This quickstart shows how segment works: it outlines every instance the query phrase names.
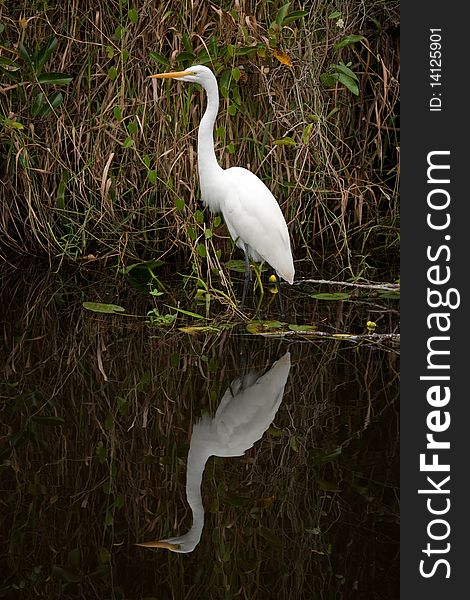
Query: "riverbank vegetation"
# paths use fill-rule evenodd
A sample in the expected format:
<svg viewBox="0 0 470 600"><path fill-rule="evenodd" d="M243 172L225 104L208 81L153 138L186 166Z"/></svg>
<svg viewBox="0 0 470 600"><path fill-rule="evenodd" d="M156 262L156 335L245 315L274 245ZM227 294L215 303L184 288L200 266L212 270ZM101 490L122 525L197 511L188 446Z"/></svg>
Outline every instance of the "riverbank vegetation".
<svg viewBox="0 0 470 600"><path fill-rule="evenodd" d="M215 135L217 157L223 166L247 166L263 179L278 199L289 226L295 259L306 275L321 274L344 280L394 280L398 275L399 222L398 217L399 146L398 133L398 3L378 0L298 3L249 1L191 2L116 1L26 2L16 0L0 7L0 162L1 176L0 233L2 258L11 262L17 254L42 257L55 264L74 263L118 269L144 261L161 261L165 265L185 264L188 271L207 281L231 258L240 258L220 217L201 210L197 178L196 135L204 104L203 93L197 87L149 81L148 74L203 63L215 69L222 97Z"/></svg>

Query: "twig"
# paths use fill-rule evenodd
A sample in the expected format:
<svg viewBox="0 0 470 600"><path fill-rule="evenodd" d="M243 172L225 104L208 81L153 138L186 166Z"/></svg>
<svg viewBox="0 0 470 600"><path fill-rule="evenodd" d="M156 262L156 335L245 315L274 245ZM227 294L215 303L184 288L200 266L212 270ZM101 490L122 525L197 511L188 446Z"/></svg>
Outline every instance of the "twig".
<svg viewBox="0 0 470 600"><path fill-rule="evenodd" d="M321 280L309 279L301 279L293 282L293 285L299 285L307 283L318 284L322 284L342 286L359 288L380 290L391 291L397 291L401 289L399 284L384 283L374 284L366 284L346 282L338 281L327 280L319 279Z"/></svg>

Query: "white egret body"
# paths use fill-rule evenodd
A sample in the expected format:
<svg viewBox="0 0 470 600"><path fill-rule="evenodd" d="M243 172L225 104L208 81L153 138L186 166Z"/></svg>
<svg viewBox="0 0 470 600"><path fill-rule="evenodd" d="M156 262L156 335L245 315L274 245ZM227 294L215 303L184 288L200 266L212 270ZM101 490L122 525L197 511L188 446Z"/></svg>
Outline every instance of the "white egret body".
<svg viewBox="0 0 470 600"><path fill-rule="evenodd" d="M200 64L183 71L158 74L151 77L158 78L173 78L200 84L206 92L207 106L198 130L198 165L202 202L213 212L222 212L231 236L237 246L244 251L248 270L250 257L256 262L265 262L272 266L279 276L292 285L295 273L287 225L278 203L266 185L255 175L247 169L241 167L221 168L217 161L214 148L213 131L219 105L219 96L216 78L210 69ZM248 281L246 278L243 300L245 296Z"/></svg>
<svg viewBox="0 0 470 600"><path fill-rule="evenodd" d="M138 544L145 547L164 548L177 553L190 553L200 541L204 523L204 511L201 494L201 483L206 462L210 456L229 457L241 456L259 440L273 421L282 399L291 365L290 353L286 352L265 374L259 377L257 373L250 373L233 381L226 391L213 418L205 414L193 427L187 464L186 492L187 500L192 512L193 522L189 531L182 536Z"/></svg>

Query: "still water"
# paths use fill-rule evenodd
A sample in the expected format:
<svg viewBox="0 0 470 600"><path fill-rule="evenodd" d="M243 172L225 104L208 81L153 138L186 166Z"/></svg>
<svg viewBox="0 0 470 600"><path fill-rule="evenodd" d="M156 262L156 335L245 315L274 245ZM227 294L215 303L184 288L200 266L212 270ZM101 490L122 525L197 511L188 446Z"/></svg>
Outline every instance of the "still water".
<svg viewBox="0 0 470 600"><path fill-rule="evenodd" d="M398 349L392 345L303 336L252 335L243 327L186 333L177 321L170 327L152 326L145 317L149 301L126 283L26 271L10 270L1 277L1 497L0 597L11 598L305 599L354 598L398 598L398 503L399 465L398 442ZM382 334L397 331L397 304L386 300L318 303L292 294L287 298L289 322L316 324L332 332L363 332L366 320L375 320ZM84 310L82 301L114 302L127 308L124 315L102 315ZM135 545L164 539L163 547L151 548Z"/></svg>

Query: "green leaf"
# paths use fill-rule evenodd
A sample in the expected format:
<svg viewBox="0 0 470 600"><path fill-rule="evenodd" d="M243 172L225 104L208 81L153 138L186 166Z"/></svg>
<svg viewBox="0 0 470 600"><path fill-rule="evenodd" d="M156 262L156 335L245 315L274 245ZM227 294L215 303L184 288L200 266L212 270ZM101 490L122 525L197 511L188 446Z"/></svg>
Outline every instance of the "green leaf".
<svg viewBox="0 0 470 600"><path fill-rule="evenodd" d="M350 68L345 65L340 63L340 64L335 65L331 65L332 69L337 73L341 73L349 77L358 82L359 80L357 76Z"/></svg>
<svg viewBox="0 0 470 600"><path fill-rule="evenodd" d="M241 76L241 72L240 69L236 68L232 68L231 73L232 78L237 82L238 82Z"/></svg>
<svg viewBox="0 0 470 600"><path fill-rule="evenodd" d="M354 95L358 96L359 94L359 89L356 82L350 77L349 76L344 74L345 73L339 73L338 76L338 80L350 90Z"/></svg>
<svg viewBox="0 0 470 600"><path fill-rule="evenodd" d="M61 92L54 92L47 97L47 101L44 102L39 112L38 111L38 116L44 116L48 115L51 111L59 106L63 101L63 96Z"/></svg>
<svg viewBox="0 0 470 600"><path fill-rule="evenodd" d="M150 58L159 64L166 66L168 66L169 62L167 58L163 56L156 52L150 52L149 55Z"/></svg>
<svg viewBox="0 0 470 600"><path fill-rule="evenodd" d="M115 106L113 109L113 114L115 119L119 121L122 120L122 111L120 107L119 106Z"/></svg>
<svg viewBox="0 0 470 600"><path fill-rule="evenodd" d="M309 123L304 129L302 135L302 141L304 144L308 144L309 140L310 140L311 134L314 124L313 123Z"/></svg>
<svg viewBox="0 0 470 600"><path fill-rule="evenodd" d="M124 148L129 148L133 147L134 143L134 141L132 138L128 137L124 140L123 145Z"/></svg>
<svg viewBox="0 0 470 600"><path fill-rule="evenodd" d="M229 94L231 76L233 72L229 69L225 69L222 73L219 79L219 87L222 97L227 98Z"/></svg>
<svg viewBox="0 0 470 600"><path fill-rule="evenodd" d="M269 335L270 334L278 334L280 329L284 328L284 324L278 321L252 321L246 324L246 328L247 332L253 334Z"/></svg>
<svg viewBox="0 0 470 600"><path fill-rule="evenodd" d="M324 87L328 89L334 87L336 84L338 80L338 76L337 74L327 73L322 73L319 78L321 83Z"/></svg>
<svg viewBox="0 0 470 600"><path fill-rule="evenodd" d="M96 451L95 451L100 463L103 464L106 460L107 454L107 450L104 446L102 441L98 441L96 448Z"/></svg>
<svg viewBox="0 0 470 600"><path fill-rule="evenodd" d="M287 15L284 19L282 25L286 26L292 22L309 14L309 11L301 10L297 11L293 11Z"/></svg>
<svg viewBox="0 0 470 600"><path fill-rule="evenodd" d="M122 25L119 25L116 29L114 34L114 38L118 41L120 41L124 35L125 29Z"/></svg>
<svg viewBox="0 0 470 600"><path fill-rule="evenodd" d="M350 294L346 292L338 292L328 293L324 292L326 293L320 293L310 294L311 297L316 299L325 300L346 300L350 298Z"/></svg>
<svg viewBox="0 0 470 600"><path fill-rule="evenodd" d="M138 129L138 125L136 121L130 121L127 125L127 129L129 133L129 134L133 135L137 133Z"/></svg>
<svg viewBox="0 0 470 600"><path fill-rule="evenodd" d="M254 46L243 47L239 48L236 49L236 55L239 56L253 56L257 52L260 47L263 47L263 44L258 44Z"/></svg>
<svg viewBox="0 0 470 600"><path fill-rule="evenodd" d="M334 11L334 12L329 15L328 14L328 19L337 19L341 17L341 12L339 11Z"/></svg>
<svg viewBox="0 0 470 600"><path fill-rule="evenodd" d="M283 145L296 146L296 142L295 141L292 137L286 136L286 137L279 139L273 141L273 144L278 146Z"/></svg>
<svg viewBox="0 0 470 600"><path fill-rule="evenodd" d="M188 230L188 236L189 236L191 240L195 241L197 238L197 234L194 228L193 227L189 227Z"/></svg>
<svg viewBox="0 0 470 600"><path fill-rule="evenodd" d="M360 35L356 35L352 34L347 36L343 38L333 46L334 50L338 50L349 45L360 41L366 38L363 37L365 36Z"/></svg>
<svg viewBox="0 0 470 600"><path fill-rule="evenodd" d="M38 76L38 82L41 84L67 85L69 83L73 80L72 76L62 73L44 73Z"/></svg>
<svg viewBox="0 0 470 600"><path fill-rule="evenodd" d="M33 64L30 52L26 45L21 41L18 44L18 53L19 55L27 65L31 67Z"/></svg>
<svg viewBox="0 0 470 600"><path fill-rule="evenodd" d="M42 48L39 53L36 60L36 67L39 73L41 71L44 65L50 57L58 45L58 41L56 37L51 37Z"/></svg>
<svg viewBox="0 0 470 600"><path fill-rule="evenodd" d="M206 249L204 244L200 243L197 246L197 251L200 257L205 258L207 255Z"/></svg>
<svg viewBox="0 0 470 600"><path fill-rule="evenodd" d="M32 117L36 117L41 111L45 103L44 97L44 93L43 92L39 92L36 96L33 102L33 104L31 110L31 115Z"/></svg>
<svg viewBox="0 0 470 600"><path fill-rule="evenodd" d="M180 198L177 198L175 201L175 205L178 211L182 212L183 211L185 207L185 203L184 199Z"/></svg>
<svg viewBox="0 0 470 600"><path fill-rule="evenodd" d="M135 24L138 22L139 14L138 16L138 11L134 8L128 10L128 16L130 21L134 24Z"/></svg>
<svg viewBox="0 0 470 600"><path fill-rule="evenodd" d="M279 24L277 25L282 25L287 15L290 5L290 1L282 6L281 7L278 11L275 18L275 23Z"/></svg>
<svg viewBox="0 0 470 600"><path fill-rule="evenodd" d="M179 53L176 58L176 62L180 63L183 62L188 62L193 63L195 57L194 53L190 52L182 51L184 52Z"/></svg>
<svg viewBox="0 0 470 600"><path fill-rule="evenodd" d="M118 74L115 66L111 66L108 71L108 77L113 81L116 79Z"/></svg>
<svg viewBox="0 0 470 600"><path fill-rule="evenodd" d="M118 305L112 304L108 304L92 302L83 302L82 306L86 309L93 312L109 314L114 314L126 311L124 308Z"/></svg>
<svg viewBox="0 0 470 600"><path fill-rule="evenodd" d="M206 239L211 239L212 237L212 230L210 229L206 229L205 228L204 233Z"/></svg>
<svg viewBox="0 0 470 600"><path fill-rule="evenodd" d="M317 331L317 327L313 325L303 325L289 324L288 328L292 331L299 333L306 334L313 333Z"/></svg>
<svg viewBox="0 0 470 600"><path fill-rule="evenodd" d="M197 223L202 223L204 222L204 214L198 208L194 213L194 217Z"/></svg>
<svg viewBox="0 0 470 600"><path fill-rule="evenodd" d="M196 313L179 308L170 306L168 305L164 305L165 307L178 312L197 319L202 319L204 321L205 317L197 313Z"/></svg>
<svg viewBox="0 0 470 600"><path fill-rule="evenodd" d="M221 219L218 215L214 217L213 223L213 227L215 228L219 227L221 223Z"/></svg>
<svg viewBox="0 0 470 600"><path fill-rule="evenodd" d="M237 272L244 273L246 269L244 260L235 259L237 260L230 260L225 263L226 268L233 271Z"/></svg>
<svg viewBox="0 0 470 600"><path fill-rule="evenodd" d="M147 177L150 183L154 186L157 181L157 172L154 170L148 170L147 173Z"/></svg>

